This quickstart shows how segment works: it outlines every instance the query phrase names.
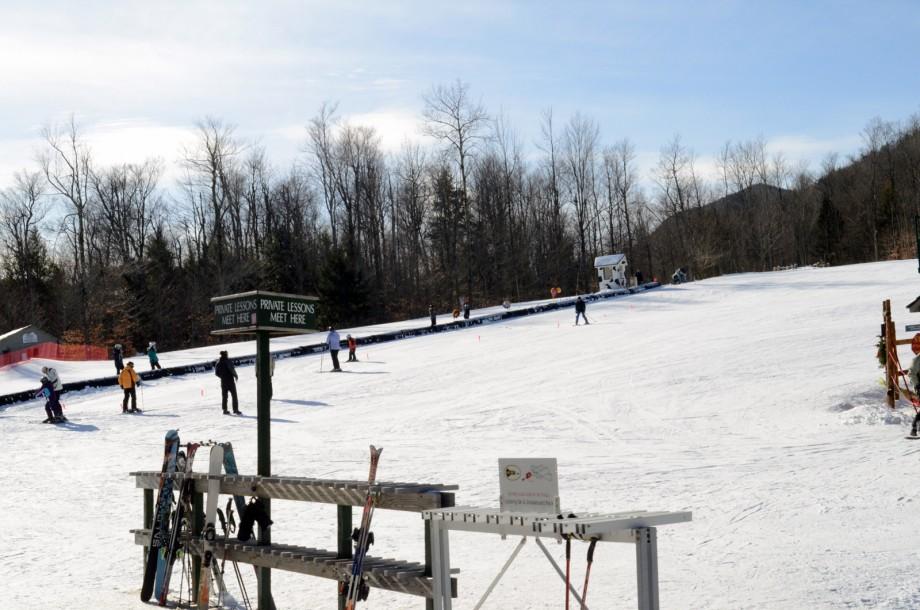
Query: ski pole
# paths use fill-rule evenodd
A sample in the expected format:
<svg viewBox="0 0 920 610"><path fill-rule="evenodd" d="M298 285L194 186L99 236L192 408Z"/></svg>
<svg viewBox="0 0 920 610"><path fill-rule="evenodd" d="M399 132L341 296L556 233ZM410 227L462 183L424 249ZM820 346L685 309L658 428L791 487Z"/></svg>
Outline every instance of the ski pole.
<svg viewBox="0 0 920 610"><path fill-rule="evenodd" d="M592 538L589 544L587 555L587 564L582 595L581 610L586 610L586 598L588 587L591 568L593 561L594 550L597 542L597 538Z"/></svg>
<svg viewBox="0 0 920 610"><path fill-rule="evenodd" d="M571 555L571 537L566 534L565 541L566 539L565 555L566 559L565 582L566 599L565 600L565 609L569 610L570 606L570 577Z"/></svg>
<svg viewBox="0 0 920 610"><path fill-rule="evenodd" d="M144 394L143 385L139 383L138 386L140 387L141 393L141 401L142 409L146 411L146 407L144 398Z"/></svg>

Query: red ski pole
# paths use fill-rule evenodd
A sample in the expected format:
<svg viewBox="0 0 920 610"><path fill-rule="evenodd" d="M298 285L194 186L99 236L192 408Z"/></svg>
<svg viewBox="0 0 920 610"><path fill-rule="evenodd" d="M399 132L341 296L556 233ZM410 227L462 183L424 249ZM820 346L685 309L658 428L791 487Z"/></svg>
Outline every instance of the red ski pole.
<svg viewBox="0 0 920 610"><path fill-rule="evenodd" d="M584 583L583 587L581 607L582 610L586 610L586 599L588 587L591 568L593 561L593 557L597 539L593 538L590 542L587 554L587 564Z"/></svg>

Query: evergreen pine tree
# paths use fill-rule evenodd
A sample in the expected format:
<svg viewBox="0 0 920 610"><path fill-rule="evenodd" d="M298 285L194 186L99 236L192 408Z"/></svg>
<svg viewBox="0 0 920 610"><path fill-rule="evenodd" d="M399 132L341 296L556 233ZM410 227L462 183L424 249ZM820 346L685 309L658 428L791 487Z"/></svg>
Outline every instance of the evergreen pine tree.
<svg viewBox="0 0 920 610"><path fill-rule="evenodd" d="M370 310L370 291L360 267L348 258L341 248L330 249L321 272L318 287L320 302L320 317L323 325L345 326L359 324L368 321Z"/></svg>
<svg viewBox="0 0 920 610"><path fill-rule="evenodd" d="M839 250L841 238L843 231L843 217L832 202L828 193L824 191L818 216L813 227L812 252L819 260L832 264L837 263L840 254Z"/></svg>

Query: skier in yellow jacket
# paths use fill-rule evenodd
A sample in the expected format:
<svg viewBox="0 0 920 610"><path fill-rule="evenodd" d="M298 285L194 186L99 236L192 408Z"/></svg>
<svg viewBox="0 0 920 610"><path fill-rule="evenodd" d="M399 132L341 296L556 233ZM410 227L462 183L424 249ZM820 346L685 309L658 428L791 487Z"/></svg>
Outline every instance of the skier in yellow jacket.
<svg viewBox="0 0 920 610"><path fill-rule="evenodd" d="M124 390L123 409L123 413L128 413L128 399L131 398L131 407L130 412L134 413L141 412L137 407L136 386L140 384L140 379L134 368L134 363L129 361L126 366L119 375L118 380L120 387Z"/></svg>

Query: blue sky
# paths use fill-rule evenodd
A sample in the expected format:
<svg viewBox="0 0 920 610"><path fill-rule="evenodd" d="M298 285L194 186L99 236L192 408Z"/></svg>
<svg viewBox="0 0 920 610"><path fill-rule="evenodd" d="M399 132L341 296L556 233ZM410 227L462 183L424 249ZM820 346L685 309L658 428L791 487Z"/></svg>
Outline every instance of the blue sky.
<svg viewBox="0 0 920 610"><path fill-rule="evenodd" d="M41 125L75 114L102 163L161 156L168 164L178 159L196 120L210 114L238 126L239 136L259 140L277 165L294 163L304 142L303 127L324 100L338 102L341 116L378 127L385 146L395 149L405 137L416 138L423 94L434 84L463 79L491 112L504 111L530 148L538 135L540 111L551 106L560 125L577 109L599 121L606 144L627 137L634 141L646 168L675 133L705 162L726 142L763 137L772 149L816 166L830 150L850 155L860 147L860 132L872 117L902 121L920 109L920 2L763 2L719 1L675 2L284 2L0 2L0 187L8 186L13 171L31 166Z"/></svg>

